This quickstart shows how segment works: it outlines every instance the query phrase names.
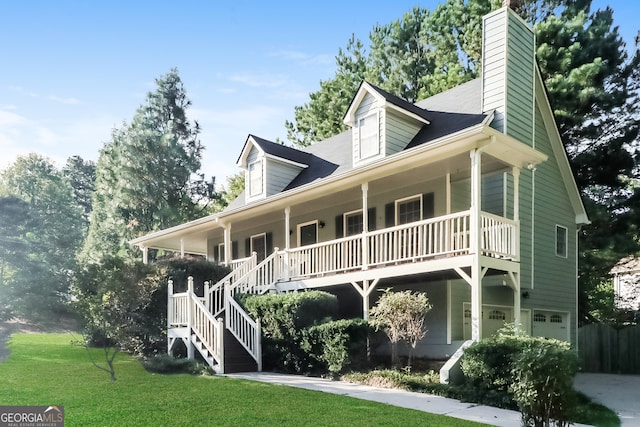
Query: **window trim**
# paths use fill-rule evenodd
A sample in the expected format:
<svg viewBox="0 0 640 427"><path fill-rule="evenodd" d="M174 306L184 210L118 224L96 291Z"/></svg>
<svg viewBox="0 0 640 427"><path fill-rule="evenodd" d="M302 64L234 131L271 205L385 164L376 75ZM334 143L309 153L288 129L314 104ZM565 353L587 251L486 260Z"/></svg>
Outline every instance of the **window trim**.
<svg viewBox="0 0 640 427"><path fill-rule="evenodd" d="M360 160L369 159L380 155L380 118L379 111L374 111L361 117L357 119L358 139L358 155ZM367 119L371 119L374 121L375 135L375 150L365 151L362 143L363 139L362 130L366 128L366 123ZM364 126L361 125L361 121L366 121Z"/></svg>
<svg viewBox="0 0 640 427"><path fill-rule="evenodd" d="M297 247L303 247L301 244L301 228L304 227L311 225L315 225L316 233L316 243L318 242L319 238L319 222L316 218L316 220L313 220L302 223L297 224ZM307 246L309 245L304 245Z"/></svg>
<svg viewBox="0 0 640 427"><path fill-rule="evenodd" d="M394 212L395 220L395 226L403 225L399 223L399 205L406 202L412 201L416 199L419 201L420 205L420 220L422 219L424 214L423 199L423 195L419 193L415 195L403 198L394 200L395 206Z"/></svg>
<svg viewBox="0 0 640 427"><path fill-rule="evenodd" d="M257 252L254 248L254 239L261 238L263 239L264 247L264 257L263 259L267 257L268 256L267 239L267 234L268 233L264 232L263 233L259 233L254 235L249 236L250 251L252 255L255 251L257 254ZM257 259L260 260L259 253Z"/></svg>
<svg viewBox="0 0 640 427"><path fill-rule="evenodd" d="M218 260L215 260L219 263L223 263L226 262L225 257L226 253L225 252L224 246L225 248L225 243L223 242L218 244Z"/></svg>
<svg viewBox="0 0 640 427"><path fill-rule="evenodd" d="M555 256L562 258L568 258L568 228L558 224L556 224L555 233ZM560 250L559 241L559 231L560 229L564 230L564 249L563 254Z"/></svg>
<svg viewBox="0 0 640 427"><path fill-rule="evenodd" d="M364 230L364 219L363 210L361 209L357 209L355 210L343 213L343 237L347 237L362 234L362 230L360 233L353 234L349 234L347 233L348 227L347 219L348 217L352 217L358 215L360 215L362 219L363 228Z"/></svg>
<svg viewBox="0 0 640 427"><path fill-rule="evenodd" d="M256 197L262 195L264 192L264 164L263 159L257 159L248 164L247 170L249 177L249 197ZM257 172L259 167L260 186L259 191L254 191L253 181L252 177L255 175L258 176ZM255 170L252 174L252 167L255 167Z"/></svg>

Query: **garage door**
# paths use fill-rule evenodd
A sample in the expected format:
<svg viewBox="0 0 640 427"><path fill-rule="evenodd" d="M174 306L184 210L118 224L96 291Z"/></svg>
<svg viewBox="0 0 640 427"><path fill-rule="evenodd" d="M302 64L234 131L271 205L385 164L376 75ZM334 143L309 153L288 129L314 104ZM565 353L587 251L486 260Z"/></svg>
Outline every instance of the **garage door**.
<svg viewBox="0 0 640 427"><path fill-rule="evenodd" d="M565 341L569 341L569 336L568 313L535 310L533 316L533 326L532 331L534 336L557 339Z"/></svg>

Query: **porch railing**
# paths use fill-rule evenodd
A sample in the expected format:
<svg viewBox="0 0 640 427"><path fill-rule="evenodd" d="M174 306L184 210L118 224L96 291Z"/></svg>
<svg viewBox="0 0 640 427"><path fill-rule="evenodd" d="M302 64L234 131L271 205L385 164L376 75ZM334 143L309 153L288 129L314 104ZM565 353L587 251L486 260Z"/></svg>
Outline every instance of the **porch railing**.
<svg viewBox="0 0 640 427"><path fill-rule="evenodd" d="M483 212L481 215L481 247L484 255L519 260L519 222L495 215Z"/></svg>
<svg viewBox="0 0 640 427"><path fill-rule="evenodd" d="M216 283L212 285L208 282L205 286L204 295L204 304L215 317L224 310L224 287L233 285L255 268L257 259L255 252L252 256L234 261L231 264L232 271L222 279Z"/></svg>

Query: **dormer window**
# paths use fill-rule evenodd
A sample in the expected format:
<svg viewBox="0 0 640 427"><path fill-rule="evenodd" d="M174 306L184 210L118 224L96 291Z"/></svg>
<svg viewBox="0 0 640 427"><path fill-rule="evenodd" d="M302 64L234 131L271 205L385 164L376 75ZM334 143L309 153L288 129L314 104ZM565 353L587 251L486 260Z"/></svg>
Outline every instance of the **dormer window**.
<svg viewBox="0 0 640 427"><path fill-rule="evenodd" d="M374 156L379 154L380 150L379 137L379 120L378 113L376 112L363 117L358 120L358 132L360 152L360 159L363 159Z"/></svg>
<svg viewBox="0 0 640 427"><path fill-rule="evenodd" d="M249 178L249 195L252 197L259 195L263 193L263 164L262 160L258 160L249 164L248 168Z"/></svg>

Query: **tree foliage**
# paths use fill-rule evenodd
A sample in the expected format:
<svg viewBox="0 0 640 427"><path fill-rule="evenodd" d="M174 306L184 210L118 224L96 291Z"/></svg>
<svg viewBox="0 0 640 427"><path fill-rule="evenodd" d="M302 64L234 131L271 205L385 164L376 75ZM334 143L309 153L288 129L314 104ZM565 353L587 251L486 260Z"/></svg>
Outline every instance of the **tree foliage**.
<svg viewBox="0 0 640 427"><path fill-rule="evenodd" d="M76 204L70 182L50 161L36 154L20 157L0 174L0 201L0 215L2 219L0 242L0 271L6 310L30 320L41 320L66 311L70 279L75 268L75 256L84 236L82 209Z"/></svg>
<svg viewBox="0 0 640 427"><path fill-rule="evenodd" d="M396 368L399 364L398 343L403 340L409 343L411 348L408 365L410 366L412 354L419 340L423 338L427 331L425 321L426 316L432 307L425 293L408 291L396 292L386 289L375 307L370 310L370 324L378 330L382 329L390 340L392 348L392 363Z"/></svg>
<svg viewBox="0 0 640 427"><path fill-rule="evenodd" d="M198 174L203 148L198 138L200 130L198 124L187 119L187 111L191 104L177 71L173 69L167 74L156 80L156 90L147 95L145 103L139 107L131 122L113 131L111 141L102 148L96 168L96 181L89 233L83 252L83 260L98 261L102 256L113 255L128 256L131 252L128 241L143 234L201 217L215 193L213 180L207 183L202 174Z"/></svg>

